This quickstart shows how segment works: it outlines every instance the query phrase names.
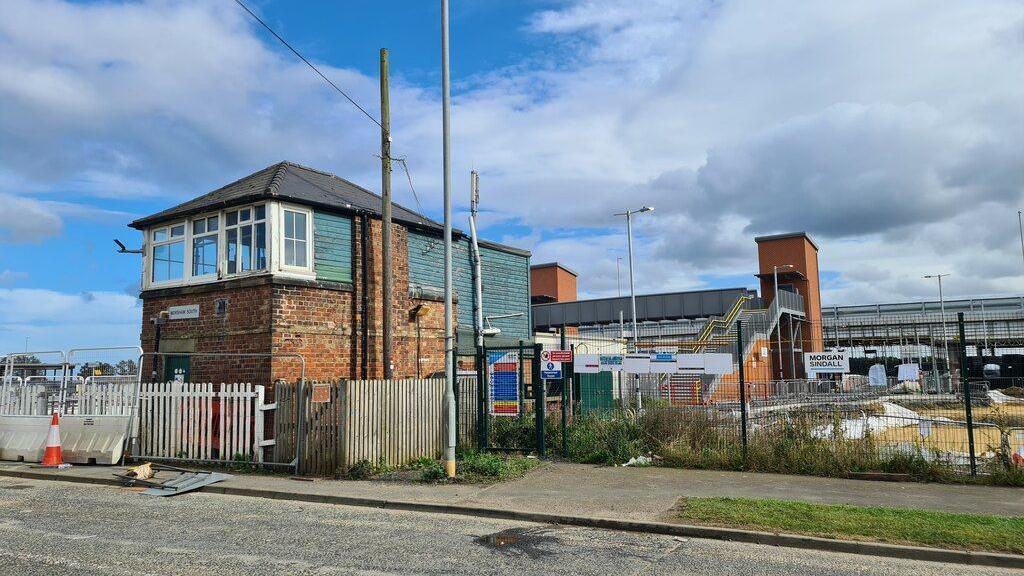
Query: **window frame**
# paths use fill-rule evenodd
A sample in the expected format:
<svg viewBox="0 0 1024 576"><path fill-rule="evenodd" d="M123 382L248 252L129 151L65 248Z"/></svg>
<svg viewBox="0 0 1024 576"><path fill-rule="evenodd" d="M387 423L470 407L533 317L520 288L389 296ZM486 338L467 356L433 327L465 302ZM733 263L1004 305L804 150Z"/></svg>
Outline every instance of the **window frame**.
<svg viewBox="0 0 1024 576"><path fill-rule="evenodd" d="M146 278L149 285L154 286L166 286L186 283L190 275L190 219L168 222L150 229L149 234L150 241L148 247L149 265L146 271ZM156 262L156 251L158 247L171 245L178 243L182 244L182 276L178 278L171 278L163 280L155 280ZM172 230L179 226L185 227L181 236L172 236ZM167 235L161 240L156 240L157 233L164 230Z"/></svg>
<svg viewBox="0 0 1024 576"><path fill-rule="evenodd" d="M272 199L266 199L249 204L241 204L157 223L143 230L144 251L142 278L143 290L199 285L258 275L269 275L307 280L316 277L316 209L305 204L287 203ZM239 270L228 274L228 255L227 236L229 230L251 225L252 233L250 263L256 265L260 256L260 248L257 244L259 223L264 226L263 250L264 266L259 269ZM286 237L284 224L287 212L299 213L305 216L305 266L286 264L285 255ZM160 246L176 243L181 241L184 259L181 277L158 281L153 278L156 267L155 250ZM215 273L195 274L195 241L204 237L216 237L217 265ZM250 210L250 220L228 226L227 213ZM204 232L196 233L198 221L213 218L217 219L217 232L208 232L207 225L198 225ZM171 237L171 229L181 226L184 234ZM264 213L262 219L256 219L256 212L261 206ZM167 236L161 240L155 239L162 233Z"/></svg>
<svg viewBox="0 0 1024 576"><path fill-rule="evenodd" d="M274 214L271 203L267 202L256 202L258 203L232 206L221 211L221 221L219 241L224 248L220 258L223 265L219 275L220 279L241 277L256 274L262 274L271 272L272 252L273 247L270 233ZM250 240L249 269L241 270L241 230L246 227L250 229ZM262 268L254 268L258 252L256 243L257 233L257 226L261 222L264 226L264 241L265 261ZM239 247L236 256L236 270L231 272L228 258L229 248L227 241L228 233L232 230L236 231L236 243ZM234 224L228 224L228 213L240 213L245 210L249 210L249 218L244 221L237 218ZM256 219L256 211L258 207L263 207L263 219Z"/></svg>
<svg viewBox="0 0 1024 576"><path fill-rule="evenodd" d="M220 239L223 219L220 211L208 214L195 216L188 219L187 234L189 238L189 245L190 249L189 256L190 260L189 273L189 279L207 280L212 278L217 279L221 277L221 264ZM212 237L216 237L214 245L216 251L216 259L214 265L213 273L195 274L195 241L200 238ZM210 232L208 228L209 219L217 218L218 227L216 231ZM204 233L195 234L195 224L200 221L204 221Z"/></svg>
<svg viewBox="0 0 1024 576"><path fill-rule="evenodd" d="M279 240L276 244L280 255L279 261L279 269L286 272L293 272L308 275L314 274L314 210L308 207L289 204L281 204L276 219L279 223ZM286 244L289 239L286 236L285 218L287 212L299 213L305 216L305 255L306 265L300 266L287 264L286 253Z"/></svg>

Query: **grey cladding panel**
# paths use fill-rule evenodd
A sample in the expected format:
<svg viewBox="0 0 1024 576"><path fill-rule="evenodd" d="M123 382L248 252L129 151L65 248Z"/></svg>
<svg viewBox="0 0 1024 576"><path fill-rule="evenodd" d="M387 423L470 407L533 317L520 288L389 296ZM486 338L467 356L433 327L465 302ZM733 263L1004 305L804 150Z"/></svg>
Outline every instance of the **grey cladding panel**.
<svg viewBox="0 0 1024 576"><path fill-rule="evenodd" d="M756 297L756 292L743 288L728 289L636 296L637 318L638 322L649 321L703 318L724 315L741 295ZM619 311L623 310L624 320L631 320L630 298L626 297L583 301L534 305L533 310L534 329L543 331L551 327L618 323Z"/></svg>

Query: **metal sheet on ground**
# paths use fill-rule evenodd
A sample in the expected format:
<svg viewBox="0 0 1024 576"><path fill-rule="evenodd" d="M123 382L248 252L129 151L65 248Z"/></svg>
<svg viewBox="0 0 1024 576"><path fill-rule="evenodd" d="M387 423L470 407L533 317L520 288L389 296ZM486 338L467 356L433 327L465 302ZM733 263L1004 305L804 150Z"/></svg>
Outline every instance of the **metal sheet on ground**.
<svg viewBox="0 0 1024 576"><path fill-rule="evenodd" d="M151 487L142 494L161 496L173 496L196 490L208 485L225 480L230 479L232 475L222 473L210 472L190 472L182 474L163 483L161 487Z"/></svg>

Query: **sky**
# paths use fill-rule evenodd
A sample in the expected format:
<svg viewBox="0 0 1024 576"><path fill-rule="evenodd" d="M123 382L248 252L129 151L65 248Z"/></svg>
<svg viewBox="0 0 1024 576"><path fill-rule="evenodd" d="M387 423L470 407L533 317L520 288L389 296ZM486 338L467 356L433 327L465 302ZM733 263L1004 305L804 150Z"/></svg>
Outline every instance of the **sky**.
<svg viewBox="0 0 1024 576"><path fill-rule="evenodd" d="M946 297L1021 294L1024 274L1016 210L1024 207L1024 7L1020 0L809 2L774 0L521 0L451 0L453 175L456 226L465 228L470 169L481 173L482 236L533 251L533 262L560 261L579 273L581 297L616 294L616 263L626 252L624 221L612 214L652 204L656 210L634 218L637 293L755 285L757 235L804 230L820 245L824 305L935 299L936 285L921 275L942 272ZM138 343L140 257L114 253L113 237L137 247L142 238L126 224L284 159L335 173L373 190L380 188L377 127L286 51L231 0L88 2L5 0L0 26L0 352ZM378 49L390 49L393 155L406 157L418 198L397 171L393 183L397 202L441 219L440 3L421 0L322 2L251 1L251 7L374 116L379 115Z"/></svg>

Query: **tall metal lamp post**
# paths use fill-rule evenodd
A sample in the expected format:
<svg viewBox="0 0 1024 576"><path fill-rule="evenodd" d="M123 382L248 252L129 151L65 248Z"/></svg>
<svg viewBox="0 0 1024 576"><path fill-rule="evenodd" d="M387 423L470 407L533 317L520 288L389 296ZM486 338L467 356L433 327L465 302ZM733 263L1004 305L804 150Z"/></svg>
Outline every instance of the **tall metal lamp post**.
<svg viewBox="0 0 1024 576"><path fill-rule="evenodd" d="M944 301L942 285L942 278L948 276L950 273L942 273L940 274L924 275L923 278L928 279L937 279L940 304L940 308L942 331L943 344L947 367L947 373L951 375L950 357L948 347L948 336L946 328L946 320L944 306ZM933 367L938 365L934 357L934 348L933 351ZM936 381L936 387L940 388L940 383ZM942 391L939 388L938 393Z"/></svg>
<svg viewBox="0 0 1024 576"><path fill-rule="evenodd" d="M649 206L644 206L636 210L628 210L622 213L616 213L615 216L625 216L626 220L627 234L627 243L631 308L632 320L632 336L633 350L635 353L638 336L637 316L634 283L634 271L632 245L631 223L632 215L652 211L655 209ZM638 410L642 410L642 401L639 376L635 376L635 392L637 396L637 406Z"/></svg>
<svg viewBox="0 0 1024 576"><path fill-rule="evenodd" d="M792 269L796 267L791 264L785 264L781 265L773 265L773 279L774 291L773 295L776 305L777 313L780 317L776 327L777 333L778 362L779 374L779 379L783 380L783 368L781 326L781 305L779 304L778 277L778 270L783 269Z"/></svg>

